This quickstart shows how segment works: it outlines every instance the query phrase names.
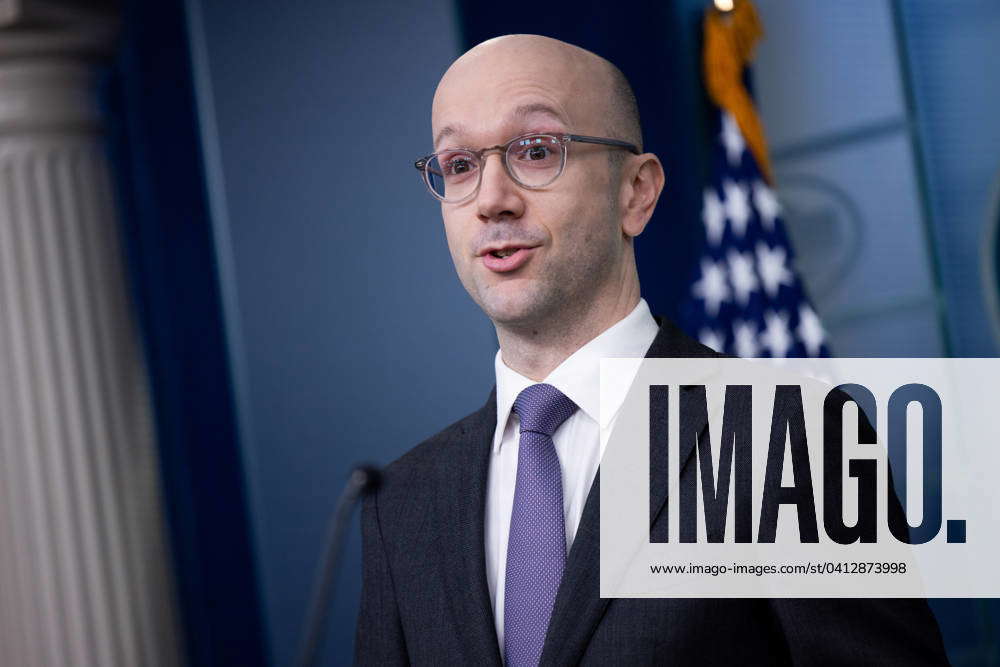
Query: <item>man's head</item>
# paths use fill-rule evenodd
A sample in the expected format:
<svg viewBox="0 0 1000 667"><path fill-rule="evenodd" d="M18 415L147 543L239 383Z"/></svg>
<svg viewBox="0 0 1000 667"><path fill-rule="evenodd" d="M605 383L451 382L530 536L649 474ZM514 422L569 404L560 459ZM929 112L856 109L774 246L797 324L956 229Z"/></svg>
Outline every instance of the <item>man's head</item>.
<svg viewBox="0 0 1000 667"><path fill-rule="evenodd" d="M620 148L575 142L567 145L566 168L554 182L540 189L526 189L515 183L504 169L499 152L487 153L482 162L482 181L477 195L459 203L441 203L450 252L464 287L495 324L510 329L538 328L553 323L564 323L620 309L622 301L639 297L632 241L649 220L664 182L660 162L652 154L634 155ZM641 132L634 98L625 77L609 62L592 53L554 39L530 35L508 35L479 44L457 60L444 75L434 97L432 119L435 152L454 147L476 149L503 144L518 136L533 132L586 135L624 140L641 148ZM515 254L501 261L490 252L514 250Z"/></svg>

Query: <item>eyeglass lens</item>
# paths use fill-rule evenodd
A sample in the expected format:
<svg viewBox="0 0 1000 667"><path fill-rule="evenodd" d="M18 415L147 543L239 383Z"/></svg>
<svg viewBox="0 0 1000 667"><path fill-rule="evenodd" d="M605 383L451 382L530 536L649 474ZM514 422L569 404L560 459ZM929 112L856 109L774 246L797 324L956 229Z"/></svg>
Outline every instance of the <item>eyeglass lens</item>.
<svg viewBox="0 0 1000 667"><path fill-rule="evenodd" d="M564 167L565 151L563 143L556 137L548 135L532 135L520 138L509 145L506 154L506 165L511 176L523 186L531 188L544 187L557 178ZM425 170L427 184L436 196L450 202L462 200L472 195L480 183L482 162L477 154L466 150L447 150L439 153L428 160Z"/></svg>

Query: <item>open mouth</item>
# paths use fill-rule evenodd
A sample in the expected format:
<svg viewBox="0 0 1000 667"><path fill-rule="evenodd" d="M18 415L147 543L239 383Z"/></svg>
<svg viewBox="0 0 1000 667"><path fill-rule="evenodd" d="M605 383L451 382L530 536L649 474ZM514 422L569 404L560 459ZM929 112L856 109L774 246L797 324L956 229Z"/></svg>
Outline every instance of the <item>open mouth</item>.
<svg viewBox="0 0 1000 667"><path fill-rule="evenodd" d="M482 261L489 270L496 272L508 272L516 270L527 262L532 254L534 247L508 247L490 251L482 255Z"/></svg>

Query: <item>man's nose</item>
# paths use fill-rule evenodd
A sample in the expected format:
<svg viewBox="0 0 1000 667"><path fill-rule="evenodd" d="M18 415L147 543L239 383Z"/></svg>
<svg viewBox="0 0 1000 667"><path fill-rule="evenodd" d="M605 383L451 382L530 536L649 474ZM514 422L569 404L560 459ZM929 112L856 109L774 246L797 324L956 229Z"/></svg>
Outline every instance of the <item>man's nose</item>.
<svg viewBox="0 0 1000 667"><path fill-rule="evenodd" d="M478 216L485 222L498 220L509 217L518 219L524 212L523 190L514 182L504 167L501 154L494 153L484 156L482 164L482 179L477 197Z"/></svg>

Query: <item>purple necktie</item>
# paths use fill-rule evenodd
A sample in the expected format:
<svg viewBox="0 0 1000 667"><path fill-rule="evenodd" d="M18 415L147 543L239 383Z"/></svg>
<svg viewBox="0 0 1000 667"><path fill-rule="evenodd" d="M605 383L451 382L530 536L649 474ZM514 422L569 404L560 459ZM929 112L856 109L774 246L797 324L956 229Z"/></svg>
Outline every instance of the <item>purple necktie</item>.
<svg viewBox="0 0 1000 667"><path fill-rule="evenodd" d="M513 410L520 418L520 434L517 471L506 563L504 613L504 653L507 667L535 666L539 663L546 633L563 571L566 555L566 535L564 522L561 468L551 435L577 408L575 403L550 384L535 384L524 389L514 402Z"/></svg>

